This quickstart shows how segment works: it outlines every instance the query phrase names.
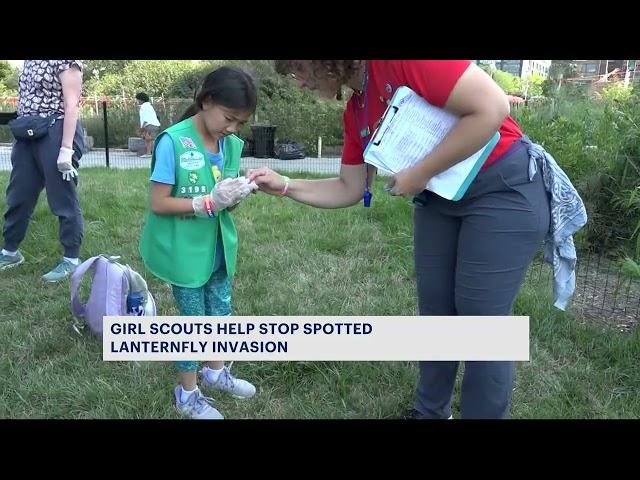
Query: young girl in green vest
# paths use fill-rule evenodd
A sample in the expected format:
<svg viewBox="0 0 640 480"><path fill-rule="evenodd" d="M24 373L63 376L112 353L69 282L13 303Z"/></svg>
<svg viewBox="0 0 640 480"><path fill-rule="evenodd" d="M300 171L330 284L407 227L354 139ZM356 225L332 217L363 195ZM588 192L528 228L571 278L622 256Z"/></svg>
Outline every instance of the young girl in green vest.
<svg viewBox="0 0 640 480"><path fill-rule="evenodd" d="M243 141L234 135L255 111L257 99L255 85L248 74L236 68L220 67L206 77L193 105L185 113L180 121L160 134L156 140L152 161L150 210L142 233L140 252L146 268L159 278L170 283L181 316L218 316L231 314L231 280L235 272L238 238L232 215L228 211L256 187L238 175ZM178 361L179 384L174 391L176 409L182 414L195 419L222 419L223 415L212 405L212 400L201 393L197 384L197 361ZM222 361L209 362L200 371L202 386L228 392L239 399L254 396L255 387L247 381L235 378Z"/></svg>

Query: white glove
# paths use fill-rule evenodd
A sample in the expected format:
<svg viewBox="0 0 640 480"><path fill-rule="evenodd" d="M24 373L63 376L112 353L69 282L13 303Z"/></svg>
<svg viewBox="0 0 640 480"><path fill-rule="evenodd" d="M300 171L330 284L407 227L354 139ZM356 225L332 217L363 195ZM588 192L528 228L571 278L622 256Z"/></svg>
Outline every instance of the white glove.
<svg viewBox="0 0 640 480"><path fill-rule="evenodd" d="M236 205L254 189L243 176L239 178L227 178L216 184L214 188L210 194L192 198L192 205L195 215L201 217L213 217L214 214L226 208Z"/></svg>
<svg viewBox="0 0 640 480"><path fill-rule="evenodd" d="M247 196L253 191L258 189L258 186L253 182L249 183L247 179L243 176L242 176L235 179L234 180L237 187L239 191L241 196L233 205L236 205L239 201L243 199Z"/></svg>
<svg viewBox="0 0 640 480"><path fill-rule="evenodd" d="M63 180L69 181L73 178L77 177L78 173L76 169L72 166L72 157L74 153L73 149L69 149L65 147L61 147L57 161L57 169L61 172Z"/></svg>
<svg viewBox="0 0 640 480"><path fill-rule="evenodd" d="M211 196L214 203L224 205L219 209L227 208L235 205L257 188L257 185L253 184L249 184L245 177L239 177L237 178L227 178L218 183L211 193Z"/></svg>
<svg viewBox="0 0 640 480"><path fill-rule="evenodd" d="M249 182L247 178L243 176L239 176L241 177L238 177L238 180L244 183L244 184L248 189L248 191L245 196L252 192L253 191L255 191L259 188L255 182Z"/></svg>

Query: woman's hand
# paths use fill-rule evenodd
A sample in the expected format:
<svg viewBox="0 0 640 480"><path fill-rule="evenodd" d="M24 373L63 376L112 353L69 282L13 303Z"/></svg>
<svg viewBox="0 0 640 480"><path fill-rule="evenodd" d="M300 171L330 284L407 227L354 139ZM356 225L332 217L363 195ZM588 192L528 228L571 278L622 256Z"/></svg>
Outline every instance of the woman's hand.
<svg viewBox="0 0 640 480"><path fill-rule="evenodd" d="M385 187L385 190L389 192L393 195L402 196L413 196L418 194L424 190L429 179L420 168L412 167L403 170L394 175Z"/></svg>
<svg viewBox="0 0 640 480"><path fill-rule="evenodd" d="M285 187L286 182L284 177L278 173L267 167L262 167L257 169L249 169L247 172L247 178L249 182L255 182L259 189L264 192L273 195L280 195Z"/></svg>

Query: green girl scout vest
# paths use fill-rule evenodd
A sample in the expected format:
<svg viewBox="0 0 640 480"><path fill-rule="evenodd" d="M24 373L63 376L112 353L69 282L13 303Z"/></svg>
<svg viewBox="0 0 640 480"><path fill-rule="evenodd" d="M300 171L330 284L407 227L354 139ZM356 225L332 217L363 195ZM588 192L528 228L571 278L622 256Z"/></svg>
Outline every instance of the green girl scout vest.
<svg viewBox="0 0 640 480"><path fill-rule="evenodd" d="M149 210L140 243L139 250L146 268L159 278L171 284L183 287L196 288L203 286L210 278L213 272L218 233L221 230L227 274L231 278L235 273L238 241L236 228L231 213L225 209L212 218L201 218L190 215L158 215ZM173 197L186 198L208 194L217 182L213 174L208 154L199 137L191 117L166 129L156 140L156 145L162 135L169 135L173 142L176 161L176 183L172 191ZM224 159L223 178L238 176L242 149L244 142L233 134L224 138L223 151ZM155 148L151 166L152 172L155 164Z"/></svg>

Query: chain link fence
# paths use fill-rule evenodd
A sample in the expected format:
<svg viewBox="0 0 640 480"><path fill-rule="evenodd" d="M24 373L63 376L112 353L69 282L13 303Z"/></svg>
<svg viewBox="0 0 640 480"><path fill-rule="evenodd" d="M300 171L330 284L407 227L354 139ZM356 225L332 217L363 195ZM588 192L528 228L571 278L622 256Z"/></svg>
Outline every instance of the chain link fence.
<svg viewBox="0 0 640 480"><path fill-rule="evenodd" d="M622 261L610 258L604 254L586 251L577 253L576 276L576 289L570 305L570 311L574 313L578 319L582 319L616 328L622 331L630 331L640 323L640 278L633 273L628 272ZM553 271L551 266L538 258L534 262L527 273L527 281L537 284L545 284L551 286L553 279Z"/></svg>
<svg viewBox="0 0 640 480"><path fill-rule="evenodd" d="M257 112L249 126L245 126L238 135L245 140L242 163L244 169L265 166L284 172L304 172L322 175L334 175L339 173L341 151L342 147L336 140L342 127L340 118L329 112L321 112L298 119L293 108L291 113L268 111ZM140 168L149 168L151 158L144 156L144 141L139 135L139 120L138 107L135 99L123 97L97 98L82 98L81 107L81 120L85 133L85 151L81 160L81 168L102 167L123 169ZM0 171L11 170L11 149L13 138L6 124L15 108L16 98L0 99ZM192 102L188 99L174 99L156 98L151 100L161 123L161 129L177 122ZM303 158L279 159L276 152L282 143L296 143L303 147ZM282 120L283 126L259 123L259 119L267 115ZM312 142L309 134L296 133L296 128L301 122L305 124L304 132L315 131ZM327 124L331 131L324 135Z"/></svg>

